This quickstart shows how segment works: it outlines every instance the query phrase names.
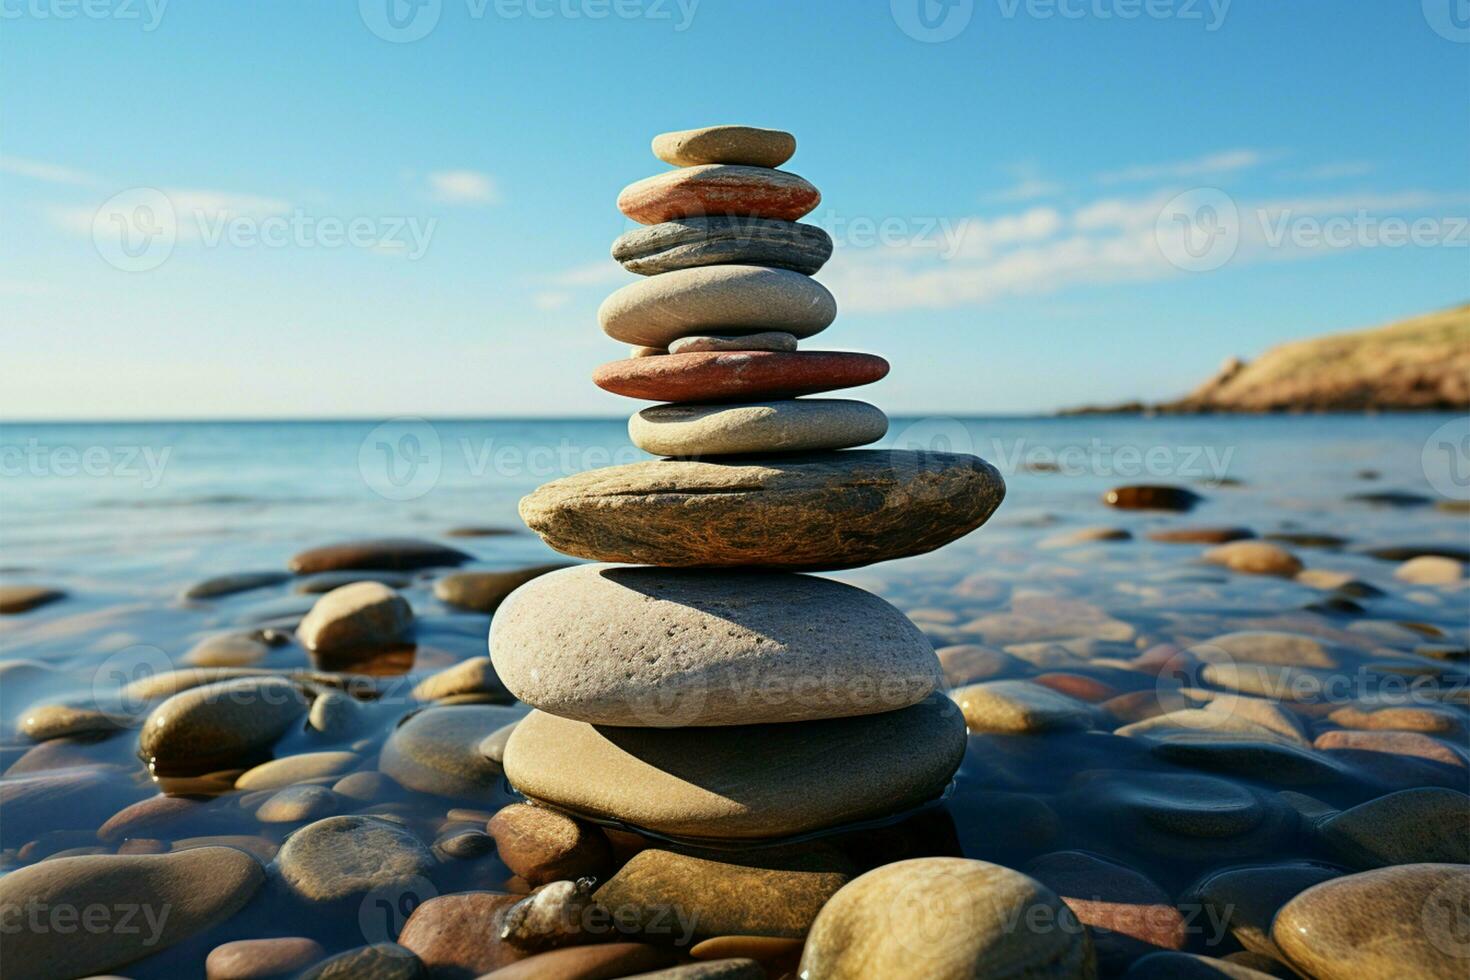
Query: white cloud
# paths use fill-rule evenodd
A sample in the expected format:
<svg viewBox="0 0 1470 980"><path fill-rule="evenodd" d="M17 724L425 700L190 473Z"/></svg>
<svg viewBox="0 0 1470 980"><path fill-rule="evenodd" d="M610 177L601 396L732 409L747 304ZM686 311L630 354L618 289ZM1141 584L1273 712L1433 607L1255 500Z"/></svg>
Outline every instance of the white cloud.
<svg viewBox="0 0 1470 980"><path fill-rule="evenodd" d="M985 203L1018 203L1056 196L1064 190L1063 184L1045 179L1034 165L1026 164L1009 168L1015 180L1010 187L984 195L981 200Z"/></svg>
<svg viewBox="0 0 1470 980"><path fill-rule="evenodd" d="M1376 165L1367 161L1341 161L1313 166L1301 172L1300 176L1309 179L1327 180L1368 175L1376 169Z"/></svg>
<svg viewBox="0 0 1470 980"><path fill-rule="evenodd" d="M99 179L90 174L63 166L14 156L0 155L0 172L45 182L81 186L90 186L99 183Z"/></svg>
<svg viewBox="0 0 1470 980"><path fill-rule="evenodd" d="M429 186L435 198L446 203L474 204L496 204L501 200L496 179L487 173L470 170L451 170L435 172L428 175Z"/></svg>
<svg viewBox="0 0 1470 980"><path fill-rule="evenodd" d="M181 243L204 240L219 233L225 223L237 218L261 219L288 213L292 207L287 201L262 196L206 189L158 188L159 192L171 207L156 209L152 219L157 221L162 232L172 232ZM99 212L110 206L110 202L100 202L98 207L65 207L52 209L50 213L53 223L64 230L83 235L92 235Z"/></svg>
<svg viewBox="0 0 1470 980"><path fill-rule="evenodd" d="M1105 184L1194 178L1220 175L1254 167L1264 162L1268 157L1260 151L1249 149L1234 149L1187 160L1160 164L1138 165L1098 175L1098 180Z"/></svg>

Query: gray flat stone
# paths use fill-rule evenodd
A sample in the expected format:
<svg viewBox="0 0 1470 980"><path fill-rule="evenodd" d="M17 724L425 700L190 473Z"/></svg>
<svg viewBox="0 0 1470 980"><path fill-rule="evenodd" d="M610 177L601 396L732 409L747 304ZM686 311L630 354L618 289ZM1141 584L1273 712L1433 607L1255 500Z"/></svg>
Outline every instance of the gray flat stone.
<svg viewBox="0 0 1470 980"><path fill-rule="evenodd" d="M818 271L830 257L834 246L828 233L815 226L794 222L736 216L686 217L627 232L612 243L612 256L629 271L642 275L654 275L680 269L723 264L764 266L786 269L809 275Z"/></svg>

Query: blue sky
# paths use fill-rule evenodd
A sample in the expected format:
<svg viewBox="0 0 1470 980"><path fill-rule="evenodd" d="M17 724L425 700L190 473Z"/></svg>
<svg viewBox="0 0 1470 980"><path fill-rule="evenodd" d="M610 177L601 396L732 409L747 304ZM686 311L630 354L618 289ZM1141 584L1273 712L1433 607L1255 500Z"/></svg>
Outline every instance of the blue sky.
<svg viewBox="0 0 1470 980"><path fill-rule="evenodd" d="M1181 393L1234 353L1249 356L1283 340L1380 322L1461 302L1469 295L1470 40L1450 1L1232 0L535 0L259 0L239 4L112 0L0 0L0 211L0 304L7 342L0 370L0 418L331 417L623 414L636 406L590 384L595 365L623 354L596 326L596 305L628 277L606 256L610 241L630 226L613 205L621 186L663 169L647 147L658 131L729 121L791 129L799 145L787 168L812 180L825 198L810 220L832 231L838 251L820 277L838 297L839 317L819 346L880 352L894 364L891 377L862 394L893 414L1022 412Z"/></svg>

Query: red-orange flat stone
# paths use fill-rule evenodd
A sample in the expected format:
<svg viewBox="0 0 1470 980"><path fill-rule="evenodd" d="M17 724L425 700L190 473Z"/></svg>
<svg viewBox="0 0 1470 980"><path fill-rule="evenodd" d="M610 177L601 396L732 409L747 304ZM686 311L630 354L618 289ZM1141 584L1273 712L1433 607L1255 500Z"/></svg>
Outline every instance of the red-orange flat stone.
<svg viewBox="0 0 1470 980"><path fill-rule="evenodd" d="M802 177L784 171L755 167L716 164L681 168L653 176L627 186L618 196L618 207L628 217L643 224L651 225L680 218L731 215L794 221L813 210L821 200L820 192Z"/></svg>
<svg viewBox="0 0 1470 980"><path fill-rule="evenodd" d="M887 360L872 354L840 352L800 351L796 352L699 352L620 360L603 365L594 372L593 381L604 390L634 398L665 402L702 402L785 398L857 386L881 380L890 370Z"/></svg>

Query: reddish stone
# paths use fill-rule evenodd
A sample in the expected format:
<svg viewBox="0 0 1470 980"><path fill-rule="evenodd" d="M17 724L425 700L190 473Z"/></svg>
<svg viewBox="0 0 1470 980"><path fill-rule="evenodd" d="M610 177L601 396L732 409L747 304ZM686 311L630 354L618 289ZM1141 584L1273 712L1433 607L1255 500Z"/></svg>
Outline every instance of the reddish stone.
<svg viewBox="0 0 1470 980"><path fill-rule="evenodd" d="M1181 913L1157 884L1134 870L1079 851L1063 851L1041 856L1025 872L1055 891L1092 934L1100 965L1110 972L1119 972L1129 961L1161 949L1175 950L1184 948L1187 928Z"/></svg>
<svg viewBox="0 0 1470 980"><path fill-rule="evenodd" d="M881 357L862 353L808 352L701 352L622 360L602 365L594 372L593 381L601 388L625 396L664 402L706 402L787 398L872 383L886 376L890 364Z"/></svg>
<svg viewBox="0 0 1470 980"><path fill-rule="evenodd" d="M511 871L534 887L558 880L574 880L584 877L605 878L612 864L611 848L601 829L549 808L524 804L513 804L501 810L488 821L487 831L495 840L499 857Z"/></svg>
<svg viewBox="0 0 1470 980"><path fill-rule="evenodd" d="M525 953L499 938L505 913L521 896L489 892L465 892L432 898L415 908L398 937L399 944L415 953L426 968L429 976L438 980L467 980L511 964L525 957Z"/></svg>
<svg viewBox="0 0 1470 980"><path fill-rule="evenodd" d="M1068 672L1050 672L1031 678L1033 682L1074 698L1090 703L1099 703L1115 697L1120 693L1118 689L1095 678Z"/></svg>
<svg viewBox="0 0 1470 980"><path fill-rule="evenodd" d="M714 164L681 168L656 175L627 186L618 196L618 208L628 217L643 224L650 225L681 218L723 215L743 216L795 221L815 208L821 200L820 192L803 178L787 172L763 168L732 165Z"/></svg>
<svg viewBox="0 0 1470 980"><path fill-rule="evenodd" d="M1168 528L1149 532L1147 536L1152 541L1171 543L1219 544L1239 540L1254 538L1255 534L1250 529L1238 527L1184 527L1180 528Z"/></svg>
<svg viewBox="0 0 1470 980"><path fill-rule="evenodd" d="M1320 734L1313 744L1318 750L1359 751L1385 753L1416 757L1460 768L1466 768L1465 758L1451 746L1439 740L1417 732L1333 730Z"/></svg>

